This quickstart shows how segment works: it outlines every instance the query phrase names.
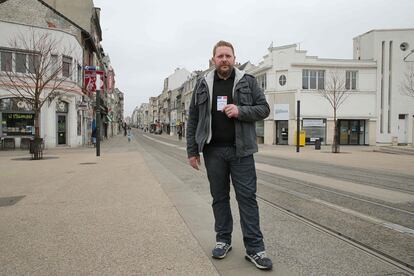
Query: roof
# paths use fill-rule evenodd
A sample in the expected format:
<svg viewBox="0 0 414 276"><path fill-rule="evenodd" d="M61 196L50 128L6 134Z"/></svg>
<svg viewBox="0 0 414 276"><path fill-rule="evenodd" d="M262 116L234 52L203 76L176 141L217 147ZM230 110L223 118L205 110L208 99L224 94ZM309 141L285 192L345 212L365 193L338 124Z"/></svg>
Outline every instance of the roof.
<svg viewBox="0 0 414 276"><path fill-rule="evenodd" d="M369 31L355 37L354 38L354 39L358 37L360 37L366 35L370 33L377 32L388 32L395 31L393 32L398 31L414 31L414 28L397 28L395 29L373 29Z"/></svg>

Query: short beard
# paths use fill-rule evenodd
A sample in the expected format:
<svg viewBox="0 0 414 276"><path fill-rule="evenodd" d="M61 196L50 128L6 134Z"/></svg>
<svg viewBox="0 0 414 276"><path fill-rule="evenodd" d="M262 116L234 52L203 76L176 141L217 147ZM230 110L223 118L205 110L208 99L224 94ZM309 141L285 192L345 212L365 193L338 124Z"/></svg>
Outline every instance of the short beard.
<svg viewBox="0 0 414 276"><path fill-rule="evenodd" d="M220 68L220 66L216 67L217 72L220 77L224 79L225 79L229 78L233 70L233 66L229 65L226 65L230 68L226 71L222 71Z"/></svg>

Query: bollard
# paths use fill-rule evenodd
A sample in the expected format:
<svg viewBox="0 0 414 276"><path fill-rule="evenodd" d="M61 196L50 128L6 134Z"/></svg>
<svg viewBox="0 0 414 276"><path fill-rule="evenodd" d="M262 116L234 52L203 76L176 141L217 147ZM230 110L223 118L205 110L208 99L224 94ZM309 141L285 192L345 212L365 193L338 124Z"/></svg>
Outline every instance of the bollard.
<svg viewBox="0 0 414 276"><path fill-rule="evenodd" d="M316 139L315 142L315 150L320 150L321 148L321 143L320 139Z"/></svg>

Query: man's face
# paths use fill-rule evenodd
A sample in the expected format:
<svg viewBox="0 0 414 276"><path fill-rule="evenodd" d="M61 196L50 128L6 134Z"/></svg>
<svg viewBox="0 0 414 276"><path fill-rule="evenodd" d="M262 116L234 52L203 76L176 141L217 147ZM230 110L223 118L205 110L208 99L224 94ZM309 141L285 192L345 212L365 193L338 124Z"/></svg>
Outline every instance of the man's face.
<svg viewBox="0 0 414 276"><path fill-rule="evenodd" d="M222 77L229 77L233 69L235 62L235 57L233 53L231 48L226 46L220 46L216 48L216 50L215 54L213 58L213 62L219 75Z"/></svg>

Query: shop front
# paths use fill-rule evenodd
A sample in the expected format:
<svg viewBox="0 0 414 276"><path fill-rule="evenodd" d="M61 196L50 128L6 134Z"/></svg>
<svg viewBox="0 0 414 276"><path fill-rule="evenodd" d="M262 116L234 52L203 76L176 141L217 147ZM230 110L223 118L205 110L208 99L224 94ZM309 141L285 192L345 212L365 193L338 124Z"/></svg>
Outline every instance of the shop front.
<svg viewBox="0 0 414 276"><path fill-rule="evenodd" d="M307 145L311 145L315 144L315 141L319 140L322 144L326 144L326 119L306 119L304 118L302 122L302 130L304 130L306 134L305 142Z"/></svg>
<svg viewBox="0 0 414 276"><path fill-rule="evenodd" d="M367 145L365 137L366 137L366 121L364 120L338 120L338 127L339 141L340 145Z"/></svg>
<svg viewBox="0 0 414 276"><path fill-rule="evenodd" d="M0 129L1 149L13 149L17 148L28 149L30 141L34 136L35 132L34 123L34 113L31 107L25 102L17 98L4 98L0 100L0 117L1 125Z"/></svg>

